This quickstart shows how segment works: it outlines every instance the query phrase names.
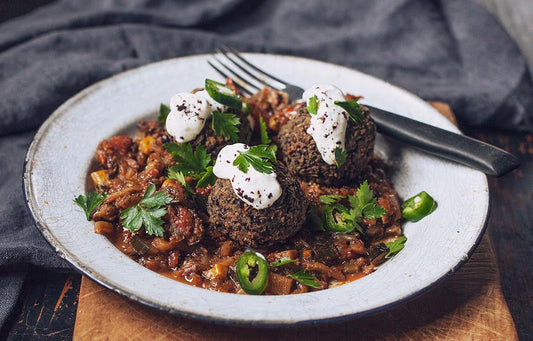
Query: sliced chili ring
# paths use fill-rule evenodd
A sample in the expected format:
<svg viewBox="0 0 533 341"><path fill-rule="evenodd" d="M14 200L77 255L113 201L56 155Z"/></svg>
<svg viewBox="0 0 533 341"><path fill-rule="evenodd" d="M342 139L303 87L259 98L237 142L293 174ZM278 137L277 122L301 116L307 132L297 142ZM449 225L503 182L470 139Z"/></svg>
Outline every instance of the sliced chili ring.
<svg viewBox="0 0 533 341"><path fill-rule="evenodd" d="M221 83L209 79L205 79L205 89L211 98L217 102L224 105L237 110L242 111L242 101L240 97L234 92L234 90Z"/></svg>
<svg viewBox="0 0 533 341"><path fill-rule="evenodd" d="M254 295L259 295L264 291L267 285L269 273L267 261L265 259L261 254L253 252L245 252L238 259L236 267L237 278L242 288L247 294Z"/></svg>
<svg viewBox="0 0 533 341"><path fill-rule="evenodd" d="M348 214L349 210L341 204L336 203L331 205L327 205L323 207L322 215L323 217L323 222L325 229L334 232L348 233L353 231L355 228L355 221L345 219L344 215Z"/></svg>
<svg viewBox="0 0 533 341"><path fill-rule="evenodd" d="M423 191L418 194L404 201L402 205L402 216L407 220L411 221L416 222L420 220L433 212L437 207L437 203L427 192Z"/></svg>

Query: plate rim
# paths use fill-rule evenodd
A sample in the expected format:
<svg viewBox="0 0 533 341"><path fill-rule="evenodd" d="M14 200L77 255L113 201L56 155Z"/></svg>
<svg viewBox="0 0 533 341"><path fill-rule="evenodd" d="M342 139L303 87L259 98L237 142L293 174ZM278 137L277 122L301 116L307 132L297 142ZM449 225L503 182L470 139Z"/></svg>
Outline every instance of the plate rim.
<svg viewBox="0 0 533 341"><path fill-rule="evenodd" d="M190 55L162 60L150 63L112 75L88 86L65 101L43 122L32 139L24 158L22 182L24 202L30 217L41 234L58 255L69 263L77 271L103 286L131 300L153 308L180 316L217 324L262 327L282 327L339 322L379 313L409 301L432 289L441 282L457 271L462 265L466 263L480 243L486 231L490 213L491 203L487 177L482 178L487 191L484 195L487 202L479 234L474 243L454 267L435 280L424 287L392 302L380 306L338 316L321 318L313 318L296 321L289 320L283 321L248 320L232 318L216 317L185 311L156 303L109 283L97 273L86 267L80 259L65 248L53 235L37 211L38 206L33 195L32 182L32 162L39 142L55 120L73 104L81 100L107 83L140 71L160 64L196 58L205 58L213 55L208 53ZM360 73L366 76L387 84L406 95L418 101L425 101L410 91L379 78L349 67L315 59L297 56L266 53L243 53L243 55L256 55L310 61L338 68L342 68ZM462 134L458 128L453 125L455 131Z"/></svg>

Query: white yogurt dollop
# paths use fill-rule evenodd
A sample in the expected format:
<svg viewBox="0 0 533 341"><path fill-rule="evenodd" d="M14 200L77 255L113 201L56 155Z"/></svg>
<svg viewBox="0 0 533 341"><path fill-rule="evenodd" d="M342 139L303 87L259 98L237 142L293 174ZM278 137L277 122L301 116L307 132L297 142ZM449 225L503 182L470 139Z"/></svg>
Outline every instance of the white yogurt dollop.
<svg viewBox="0 0 533 341"><path fill-rule="evenodd" d="M166 120L166 129L169 134L174 137L179 144L193 140L200 132L203 128L207 119L211 114L211 110L208 102L203 97L190 93L178 93L171 98L170 105L171 110Z"/></svg>
<svg viewBox="0 0 533 341"><path fill-rule="evenodd" d="M197 95L201 97L207 101L209 105L211 112L215 111L224 112L227 110L227 107L220 103L214 100L208 93L205 89L194 93ZM222 88L220 89L224 89L226 88Z"/></svg>
<svg viewBox="0 0 533 341"><path fill-rule="evenodd" d="M318 102L318 107L316 115L311 114L311 123L306 132L312 136L323 159L328 164L335 165L335 148L339 147L344 150L345 148L345 137L348 120L348 114L343 108L333 103L336 101L345 101L345 97L341 90L332 85L315 85L305 91L302 97L309 106L309 99L316 95Z"/></svg>
<svg viewBox="0 0 533 341"><path fill-rule="evenodd" d="M239 151L243 152L249 149L247 145L240 143L225 146L219 153L216 162L213 168L213 173L219 178L230 180L234 191L238 198L256 209L264 209L270 207L282 195L282 190L280 185L277 180L277 176L275 172L268 174L258 172L250 165L247 173L242 172L238 167L233 165L235 158L239 155Z"/></svg>

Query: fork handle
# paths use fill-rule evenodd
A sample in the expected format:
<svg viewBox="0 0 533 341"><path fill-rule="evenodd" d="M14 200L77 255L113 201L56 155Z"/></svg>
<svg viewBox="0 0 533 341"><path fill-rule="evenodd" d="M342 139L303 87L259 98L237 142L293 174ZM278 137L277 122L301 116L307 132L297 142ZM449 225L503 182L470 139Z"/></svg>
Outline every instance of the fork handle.
<svg viewBox="0 0 533 341"><path fill-rule="evenodd" d="M491 145L469 137L442 129L377 108L366 105L370 109L371 115L376 123L378 132L420 149L427 152L468 166L483 172L489 175L500 176L514 169L520 165L520 160L513 155L503 150Z"/></svg>

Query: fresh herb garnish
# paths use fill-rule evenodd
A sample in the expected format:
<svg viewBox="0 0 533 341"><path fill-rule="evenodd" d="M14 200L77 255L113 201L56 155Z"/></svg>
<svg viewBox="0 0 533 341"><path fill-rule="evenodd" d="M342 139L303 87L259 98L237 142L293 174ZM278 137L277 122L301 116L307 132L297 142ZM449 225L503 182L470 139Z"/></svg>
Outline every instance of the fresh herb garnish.
<svg viewBox="0 0 533 341"><path fill-rule="evenodd" d="M361 107L357 102L356 100L349 100L347 101L335 101L334 103L344 109L348 114L351 119L356 123L362 122L364 120L365 116L364 117L363 111Z"/></svg>
<svg viewBox="0 0 533 341"><path fill-rule="evenodd" d="M346 162L347 156L347 152L342 148L337 146L334 151L335 163L337 167L338 168L339 168Z"/></svg>
<svg viewBox="0 0 533 341"><path fill-rule="evenodd" d="M363 216L367 218L374 219L381 218L387 211L382 207L377 204L377 199L373 197L373 193L369 186L368 182L365 180L359 187L357 190L357 196L349 196L348 199L350 203L351 207L350 214L357 216Z"/></svg>
<svg viewBox="0 0 533 341"><path fill-rule="evenodd" d="M307 109L310 114L315 115L317 114L318 107L319 103L318 99L316 95L313 95L308 101Z"/></svg>
<svg viewBox="0 0 533 341"><path fill-rule="evenodd" d="M192 177L198 180L196 187L202 188L212 184L213 185L216 179L212 172L212 166L208 166L211 162L211 156L202 145L198 145L195 150L190 144L186 143L182 144L169 143L164 145L164 146L169 153L173 155L176 164L168 169L168 177L179 181L187 188L185 177Z"/></svg>
<svg viewBox="0 0 533 341"><path fill-rule="evenodd" d="M186 180L185 175L181 172L174 170L171 166L168 170L168 173L167 178L176 180L181 183L185 190L186 194L189 198L193 197L195 192L194 190Z"/></svg>
<svg viewBox="0 0 533 341"><path fill-rule="evenodd" d="M271 261L270 266L275 267L283 266L284 265L295 262L296 260L288 257L284 257L280 259L272 262Z"/></svg>
<svg viewBox="0 0 533 341"><path fill-rule="evenodd" d="M322 287L317 281L314 275L313 275L305 270L302 270L288 276L303 284L316 289L322 289Z"/></svg>
<svg viewBox="0 0 533 341"><path fill-rule="evenodd" d="M161 102L159 109L159 114L157 119L160 124L164 126L166 122L167 117L171 110L168 106L162 103Z"/></svg>
<svg viewBox="0 0 533 341"><path fill-rule="evenodd" d="M385 258L389 258L395 255L401 251L404 247L407 240L407 238L406 237L402 235L392 242L388 243L386 243L386 246L389 250L385 257Z"/></svg>
<svg viewBox="0 0 533 341"><path fill-rule="evenodd" d="M237 126L240 125L240 120L235 114L229 113L222 113L215 110L212 114L212 128L217 136L223 136L233 142L238 141L239 137L239 130Z"/></svg>
<svg viewBox="0 0 533 341"><path fill-rule="evenodd" d="M350 209L338 202L346 197L337 195L323 195L318 198L324 205L322 212L322 217L325 228L331 231L348 233L356 229L362 234L365 233L359 223L361 222L363 217L374 219L380 218L387 212L384 208L377 204L377 199L373 197L373 193L369 186L367 181L364 181L357 190L357 196L348 196L348 200L350 204Z"/></svg>
<svg viewBox="0 0 533 341"><path fill-rule="evenodd" d="M243 152L239 151L239 155L234 159L233 165L237 166L242 172L247 173L250 165L257 171L261 173L269 174L273 172L273 165L276 161L276 153L277 147L274 145L259 145L248 148L250 149Z"/></svg>
<svg viewBox="0 0 533 341"><path fill-rule="evenodd" d="M271 143L271 139L269 138L267 130L267 126L262 116L263 115L259 115L259 124L260 132L261 142L263 145L267 145Z"/></svg>
<svg viewBox="0 0 533 341"><path fill-rule="evenodd" d="M194 150L190 143L185 143L180 144L172 143L168 143L163 145L168 152L174 156L174 160L176 161L175 170L183 172L185 176L196 176L204 171L211 161L211 157L203 146L199 145Z"/></svg>
<svg viewBox="0 0 533 341"><path fill-rule="evenodd" d="M120 216L123 226L131 232L137 232L143 225L147 234L162 237L164 232L162 217L167 214L166 205L171 203L172 199L166 192L162 191L155 193L156 188L155 185L151 185L147 189L142 199L138 204L123 211Z"/></svg>
<svg viewBox="0 0 533 341"><path fill-rule="evenodd" d="M182 172L174 170L172 167L168 169L168 173L167 178L170 179L174 179L181 183L183 186L187 188L189 184L188 183L185 178L185 176Z"/></svg>
<svg viewBox="0 0 533 341"><path fill-rule="evenodd" d="M209 79L205 79L205 89L211 98L212 98L217 102L237 110L242 110L242 100L235 91L224 84Z"/></svg>
<svg viewBox="0 0 533 341"><path fill-rule="evenodd" d="M216 177L213 172L213 166L208 166L203 173L200 174L198 178L197 185L196 183L197 188L204 188L214 184L215 183L217 178Z"/></svg>
<svg viewBox="0 0 533 341"><path fill-rule="evenodd" d="M324 204L329 205L330 205L339 201L345 197L341 195L322 195L320 196L319 197L319 201Z"/></svg>
<svg viewBox="0 0 533 341"><path fill-rule="evenodd" d="M80 208L82 208L85 213L87 220L90 221L91 215L100 204L105 200L106 196L96 192L90 192L86 196L80 195L73 200Z"/></svg>

